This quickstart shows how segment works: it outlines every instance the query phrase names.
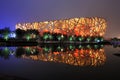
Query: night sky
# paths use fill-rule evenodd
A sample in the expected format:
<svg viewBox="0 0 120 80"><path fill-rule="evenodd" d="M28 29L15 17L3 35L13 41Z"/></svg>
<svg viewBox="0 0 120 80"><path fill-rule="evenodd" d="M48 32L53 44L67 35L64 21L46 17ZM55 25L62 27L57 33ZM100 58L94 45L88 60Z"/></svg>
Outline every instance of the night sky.
<svg viewBox="0 0 120 80"><path fill-rule="evenodd" d="M9 27L10 27L11 30L14 30L15 28L15 24L19 23L20 22L37 22L49 20L62 19L78 17L96 17L94 16L100 17L104 17L107 21L107 30L105 36L106 38L113 37L119 37L120 35L120 0L0 0L0 28Z"/></svg>

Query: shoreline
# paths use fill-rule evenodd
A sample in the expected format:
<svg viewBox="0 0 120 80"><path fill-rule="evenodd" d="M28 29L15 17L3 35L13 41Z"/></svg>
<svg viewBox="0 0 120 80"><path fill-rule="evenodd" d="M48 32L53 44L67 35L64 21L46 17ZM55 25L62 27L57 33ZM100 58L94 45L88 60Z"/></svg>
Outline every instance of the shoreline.
<svg viewBox="0 0 120 80"><path fill-rule="evenodd" d="M56 41L39 41L41 42L33 41L2 41L1 43L0 41L0 46L32 46L43 45L48 44L46 45L53 44L61 44L65 45L68 44L81 45L97 45L101 44L106 45L110 45L112 44L108 41L100 42L86 42L72 41L62 41L64 42Z"/></svg>

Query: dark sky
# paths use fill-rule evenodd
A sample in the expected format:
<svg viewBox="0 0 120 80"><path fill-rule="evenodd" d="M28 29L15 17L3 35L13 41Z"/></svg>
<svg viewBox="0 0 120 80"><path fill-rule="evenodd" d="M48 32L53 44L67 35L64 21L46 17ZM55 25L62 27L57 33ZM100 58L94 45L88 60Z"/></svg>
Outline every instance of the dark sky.
<svg viewBox="0 0 120 80"><path fill-rule="evenodd" d="M107 29L105 36L106 37L116 37L120 36L120 4L120 0L0 0L0 28L9 27L13 30L15 29L15 24L21 22L37 22L49 20L61 19L77 17L96 17L94 16L100 17L104 17L107 21L108 26Z"/></svg>

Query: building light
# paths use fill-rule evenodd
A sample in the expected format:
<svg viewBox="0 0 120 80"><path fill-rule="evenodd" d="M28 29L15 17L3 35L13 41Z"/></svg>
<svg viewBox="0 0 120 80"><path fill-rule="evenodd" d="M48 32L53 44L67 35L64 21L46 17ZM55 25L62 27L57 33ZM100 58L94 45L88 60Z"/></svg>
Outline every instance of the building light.
<svg viewBox="0 0 120 80"><path fill-rule="evenodd" d="M12 33L9 33L8 37L11 38L16 38L16 33L14 32L10 32Z"/></svg>
<svg viewBox="0 0 120 80"><path fill-rule="evenodd" d="M66 34L68 36L72 35L85 37L87 36L89 37L94 36L98 36L103 37L106 30L107 25L105 19L98 17L85 18L81 17L83 18L74 18L62 20L58 20L46 21L41 22L25 23L20 23L16 24L16 29L20 28L21 29L23 30L32 29L38 30L41 34L45 32L46 31L52 33L62 34Z"/></svg>

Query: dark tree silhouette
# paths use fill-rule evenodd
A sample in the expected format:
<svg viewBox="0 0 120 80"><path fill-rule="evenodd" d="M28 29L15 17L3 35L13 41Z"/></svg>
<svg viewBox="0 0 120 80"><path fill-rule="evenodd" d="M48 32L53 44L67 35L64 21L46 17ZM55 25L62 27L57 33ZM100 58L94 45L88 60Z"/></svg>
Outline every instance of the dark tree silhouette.
<svg viewBox="0 0 120 80"><path fill-rule="evenodd" d="M9 27L5 27L1 32L1 34L2 34L4 39L7 40L8 40L8 36L10 32L10 31Z"/></svg>
<svg viewBox="0 0 120 80"><path fill-rule="evenodd" d="M25 31L20 29L16 29L15 33L16 31L16 38L18 39L22 39L25 33Z"/></svg>
<svg viewBox="0 0 120 80"><path fill-rule="evenodd" d="M20 47L16 49L16 54L14 55L18 58L20 58L25 52L24 48Z"/></svg>

